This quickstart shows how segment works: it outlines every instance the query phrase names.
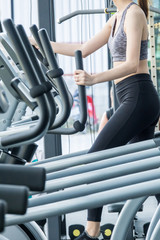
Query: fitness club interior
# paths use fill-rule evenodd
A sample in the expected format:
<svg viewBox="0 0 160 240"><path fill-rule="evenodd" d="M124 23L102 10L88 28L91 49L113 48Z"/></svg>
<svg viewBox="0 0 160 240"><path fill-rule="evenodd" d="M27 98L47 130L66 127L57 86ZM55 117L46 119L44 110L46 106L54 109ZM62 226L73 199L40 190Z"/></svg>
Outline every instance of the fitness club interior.
<svg viewBox="0 0 160 240"><path fill-rule="evenodd" d="M153 139L148 140L87 154L87 150L91 147L99 133L98 131L103 113L113 107L113 113L118 108L114 85L112 81L105 82L91 86L77 86L74 81L74 69L83 69L92 74L103 72L112 67L112 60L107 44L91 55L82 59L81 51L76 51L75 57L66 56L54 53L51 49L50 41L79 44L87 41L97 33L117 10L112 1L106 0L0 0L0 140L0 240L73 240L80 236L85 229L87 216L86 209L104 206L101 224L101 240L160 240L160 232L160 124L157 123ZM152 0L149 7L148 30L149 34L148 49L148 61L149 71L156 90L160 97L160 0ZM30 44L29 39L32 35L36 39L39 45L38 50ZM113 103L110 95L111 89L113 89Z"/></svg>

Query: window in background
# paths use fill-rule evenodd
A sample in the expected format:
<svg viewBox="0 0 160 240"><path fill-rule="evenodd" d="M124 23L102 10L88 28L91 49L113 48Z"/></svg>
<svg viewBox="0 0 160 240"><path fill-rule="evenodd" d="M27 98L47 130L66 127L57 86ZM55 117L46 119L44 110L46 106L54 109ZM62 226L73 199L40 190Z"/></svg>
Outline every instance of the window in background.
<svg viewBox="0 0 160 240"><path fill-rule="evenodd" d="M27 32L27 34L30 34L29 28L34 22L34 24L38 24L37 5L37 1L33 0L23 0L23 5L21 0L13 0L15 1L7 0L0 0L0 5L1 19L2 23L4 19L14 17L14 22L17 24L22 24ZM12 7L13 4L13 9Z"/></svg>
<svg viewBox="0 0 160 240"><path fill-rule="evenodd" d="M71 152L89 148L93 142L97 132L98 124L98 120L100 120L104 111L109 107L108 98L108 83L101 83L103 84L98 84L92 87L87 87L88 111L88 115L91 117L88 117L87 126L86 130L82 133L71 135L68 140L66 140L67 136L62 136L63 148L63 153ZM56 38L57 42L78 43L87 41L89 39L102 29L106 22L106 18L105 14L92 14L88 15L79 15L72 18L60 24L56 23ZM96 0L82 0L78 1L72 0L54 0L55 8L55 19L60 18L68 14L78 10L100 9L104 9L105 5L103 0L98 1ZM77 101L76 88L77 87L74 82L73 75L75 68L75 59L72 57L58 55L59 65L64 71L64 77L66 82L69 87L70 91L74 94L74 107L72 112L71 121L77 120L79 112ZM83 60L85 70L92 73L96 73L104 71L108 69L108 56L107 46L103 47L94 53ZM70 140L70 148L68 145Z"/></svg>
<svg viewBox="0 0 160 240"><path fill-rule="evenodd" d="M11 0L4 0L6 1L0 0L0 16L1 22L3 25L3 20L7 18L11 18Z"/></svg>

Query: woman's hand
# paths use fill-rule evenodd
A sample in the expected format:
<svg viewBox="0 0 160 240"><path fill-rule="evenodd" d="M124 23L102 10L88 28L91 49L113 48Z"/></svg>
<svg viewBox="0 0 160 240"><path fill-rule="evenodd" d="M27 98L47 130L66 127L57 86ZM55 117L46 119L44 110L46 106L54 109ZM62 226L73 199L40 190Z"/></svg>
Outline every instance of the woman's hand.
<svg viewBox="0 0 160 240"><path fill-rule="evenodd" d="M38 45L34 38L33 37L29 37L29 40L31 44L32 45L36 48L39 49Z"/></svg>
<svg viewBox="0 0 160 240"><path fill-rule="evenodd" d="M88 74L88 73L83 70L76 70L74 73L74 78L75 82L77 85L81 85L90 86L95 84L94 81L93 75Z"/></svg>

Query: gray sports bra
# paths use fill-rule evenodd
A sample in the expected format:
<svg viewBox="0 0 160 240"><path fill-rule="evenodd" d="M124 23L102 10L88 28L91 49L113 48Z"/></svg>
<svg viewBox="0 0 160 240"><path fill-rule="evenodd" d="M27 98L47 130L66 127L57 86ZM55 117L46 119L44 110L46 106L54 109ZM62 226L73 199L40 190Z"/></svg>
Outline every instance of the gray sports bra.
<svg viewBox="0 0 160 240"><path fill-rule="evenodd" d="M124 61L126 60L126 51L127 39L126 34L124 31L124 23L126 14L129 7L133 4L136 4L133 2L131 2L122 13L122 17L118 29L114 35L114 32L115 28L117 19L115 17L115 20L111 30L111 33L108 42L108 46L110 50L113 60L113 62ZM142 40L141 43L140 56L140 60L144 60L147 59L148 55L148 39L146 40Z"/></svg>

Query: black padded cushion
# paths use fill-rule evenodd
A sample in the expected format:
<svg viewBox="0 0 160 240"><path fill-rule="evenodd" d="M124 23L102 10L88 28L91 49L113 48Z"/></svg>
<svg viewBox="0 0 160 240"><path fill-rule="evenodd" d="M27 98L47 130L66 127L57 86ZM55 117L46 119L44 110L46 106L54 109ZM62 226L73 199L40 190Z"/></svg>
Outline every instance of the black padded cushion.
<svg viewBox="0 0 160 240"><path fill-rule="evenodd" d="M111 213L116 212L120 213L125 203L125 201L123 202L116 203L114 204L108 205L108 212ZM142 205L138 211L143 211L143 205Z"/></svg>

